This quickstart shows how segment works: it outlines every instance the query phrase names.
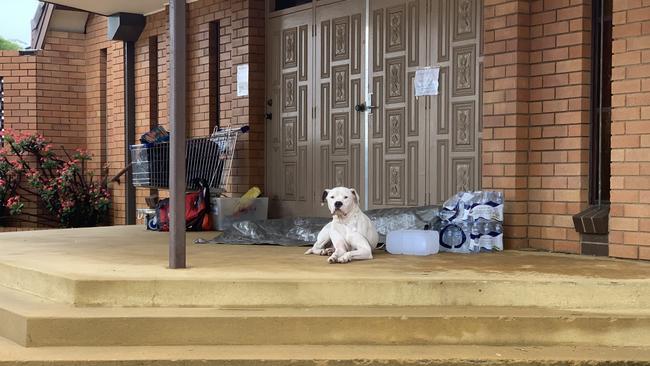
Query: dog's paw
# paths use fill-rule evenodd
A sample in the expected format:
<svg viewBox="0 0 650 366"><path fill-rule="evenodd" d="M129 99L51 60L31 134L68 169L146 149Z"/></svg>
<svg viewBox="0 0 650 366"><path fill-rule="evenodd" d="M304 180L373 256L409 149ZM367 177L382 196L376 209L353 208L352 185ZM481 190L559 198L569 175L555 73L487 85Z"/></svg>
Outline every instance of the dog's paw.
<svg viewBox="0 0 650 366"><path fill-rule="evenodd" d="M336 249L329 247L331 248L326 248L321 250L320 253L321 256L332 256L334 254L335 250Z"/></svg>
<svg viewBox="0 0 650 366"><path fill-rule="evenodd" d="M309 255L313 253L312 248L308 249L304 254L305 255Z"/></svg>
<svg viewBox="0 0 650 366"><path fill-rule="evenodd" d="M332 264L337 263L338 263L338 257L334 256L336 255L331 255L328 259L328 263Z"/></svg>
<svg viewBox="0 0 650 366"><path fill-rule="evenodd" d="M337 258L338 263L346 263L350 262L352 258L351 259L351 254L348 252L347 252Z"/></svg>

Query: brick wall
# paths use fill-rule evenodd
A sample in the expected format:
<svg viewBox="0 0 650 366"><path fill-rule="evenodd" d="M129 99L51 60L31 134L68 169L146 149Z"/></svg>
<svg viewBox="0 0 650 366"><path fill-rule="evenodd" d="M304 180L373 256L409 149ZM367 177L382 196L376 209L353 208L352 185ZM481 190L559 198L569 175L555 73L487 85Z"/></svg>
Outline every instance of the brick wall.
<svg viewBox="0 0 650 366"><path fill-rule="evenodd" d="M505 207L505 247L509 249L523 248L528 246L528 193L529 119L529 90L530 6L529 1L484 0L484 48L483 113L482 188L503 191L507 203Z"/></svg>
<svg viewBox="0 0 650 366"><path fill-rule="evenodd" d="M579 253L579 238L571 223L571 216L587 206L588 166L590 38L590 0L484 0L484 115L482 183L484 188L503 190L506 196L506 248L529 247L571 253ZM0 75L5 77L7 126L18 129L44 132L47 137L70 147L85 146L95 154L95 170L107 162L113 175L124 167L124 144L134 142L154 121L168 127L167 112L168 75L167 71L168 15L165 11L147 17L147 25L136 47L136 136L126 143L123 137L123 51L121 42L106 41L106 18L91 15L85 35L49 32L44 49L33 56L19 56L17 52L0 52ZM212 128L209 71L210 23L219 20L221 37L219 46L220 118L222 126L251 125L253 131L242 139L238 148L230 190L239 194L253 185L263 185L264 27L264 2L260 0L201 0L188 5L188 136L202 136ZM612 204L610 224L610 254L616 257L650 259L650 201L645 193L650 187L650 123L650 3L644 0L614 1L614 21L612 159ZM250 63L250 97L236 98L236 66L242 63ZM124 185L114 185L113 223L124 223ZM139 204L149 190L138 190ZM152 83L153 69L158 78Z"/></svg>
<svg viewBox="0 0 650 366"><path fill-rule="evenodd" d="M650 21L650 2L646 0L613 1L612 118L612 131L611 200L609 248L610 254L615 257L650 260Z"/></svg>
<svg viewBox="0 0 650 366"><path fill-rule="evenodd" d="M0 51L0 75L4 81L4 98L5 128L18 129L33 132L37 131L37 100L36 77L37 64L35 56L21 56L18 51ZM0 221L0 232L13 231L19 229L30 229L36 227L36 221L29 217L25 217L26 222L20 222L5 219ZM25 201L24 213L36 214L36 206Z"/></svg>
<svg viewBox="0 0 650 366"><path fill-rule="evenodd" d="M589 144L590 56L591 0L544 0L531 2L530 13L531 27L530 77L529 182L529 245L534 248L580 254L580 237L573 227L572 216L586 208L588 204Z"/></svg>
<svg viewBox="0 0 650 366"><path fill-rule="evenodd" d="M504 190L506 198L506 246L510 248L529 247L563 252L578 253L580 249L578 235L573 228L571 216L586 207L588 198L588 165L590 38L590 0L540 0L536 1L486 0L484 4L485 44L484 102L483 187L487 189Z"/></svg>
<svg viewBox="0 0 650 366"><path fill-rule="evenodd" d="M86 122L85 98L84 35L64 32L51 32L48 36L48 41L43 50L33 55L21 55L16 51L0 51L0 76L4 76L6 103L5 107L6 127L21 131L41 133L57 147L61 145L69 149L85 146L85 128Z"/></svg>
<svg viewBox="0 0 650 366"><path fill-rule="evenodd" d="M48 36L48 42L43 49L34 55L21 55L17 52L2 52L0 58L0 76L5 76L6 113L5 126L23 132L39 133L52 142L55 150L64 149L68 151L85 146L86 115L85 104L84 35L64 32L51 32ZM3 226L16 226L23 229L46 225L43 221L38 224L32 214L40 214L33 195L27 192L18 191L25 204L24 215L20 216L21 221L10 220Z"/></svg>
<svg viewBox="0 0 650 366"><path fill-rule="evenodd" d="M220 119L222 127L251 125L251 133L242 136L237 149L228 191L235 194L243 193L253 185L263 186L264 126L263 122L264 84L264 2L259 0L226 1L222 0L202 0L188 5L187 54L187 88L188 98L187 127L188 137L206 136L217 121L211 121L209 113L211 98L220 98ZM135 46L136 52L136 135L129 144L136 143L140 135L148 130L153 122L169 128L167 101L168 90L167 55L169 42L168 27L168 11L163 11L147 17L145 29ZM88 36L100 45L95 47L108 47L109 102L108 123L108 161L111 166L111 174L115 174L124 167L123 114L123 93L122 48L120 42L105 42L106 20L96 16L89 26ZM209 36L210 24L216 21L220 24L219 70L220 88L217 95L211 95L208 78L210 41ZM236 97L236 67L243 63L250 63L250 97ZM114 223L124 223L125 213L124 185L114 185ZM154 43L157 50L157 84L151 85L151 48ZM157 88L157 121L151 121L152 105L150 96L153 87ZM137 189L138 207L145 207L143 198L149 195L149 190Z"/></svg>
<svg viewBox="0 0 650 366"><path fill-rule="evenodd" d="M61 145L70 150L81 147L85 147L86 122L85 95L86 90L85 79L85 52L84 35L80 34L64 32L49 32L48 40L43 49L36 57L37 115L37 129L41 133L56 146Z"/></svg>
<svg viewBox="0 0 650 366"><path fill-rule="evenodd" d="M152 110L158 109L156 121L168 128L167 111L168 78L167 69L168 26L168 14L165 10L147 17L147 24L141 37L136 43L136 135L129 141L124 141L124 110L123 47L121 42L107 40L106 17L90 15L85 34L48 31L43 49L32 56L19 56L17 52L0 52L0 75L5 76L7 101L6 126L19 130L39 131L57 144L64 145L67 149L86 148L96 157L90 167L96 170L108 163L110 177L124 169L124 145L135 143L141 134L150 128ZM187 73L188 105L187 122L188 136L203 136L208 134L215 121L211 121L209 110L210 98L220 98L221 106L220 120L223 127L251 125L251 132L241 138L233 165L230 192L236 194L244 192L253 185L263 187L264 127L264 2L260 0L202 0L188 4L188 69ZM209 32L210 22L220 21L220 57L219 74L221 88L212 95L206 78L209 59ZM114 224L123 224L125 219L125 189L123 184L112 184L113 201L112 220ZM242 63L250 63L250 97L236 97L236 66ZM151 37L156 37L156 57L158 81L155 86L150 85L151 53ZM143 197L149 194L148 190L138 189L138 207L144 207ZM153 86L157 91L156 107L152 109L151 96Z"/></svg>
<svg viewBox="0 0 650 366"><path fill-rule="evenodd" d="M108 176L112 177L124 168L124 152L123 63L122 43L107 40L107 22L105 17L95 15L91 15L86 25L85 44L85 68L87 121L86 126L86 148L94 155L92 167L99 173L99 169L108 165ZM125 219L125 194L124 185L113 184L110 186L113 200L112 213L112 222L116 224L123 224Z"/></svg>
<svg viewBox="0 0 650 366"><path fill-rule="evenodd" d="M5 113L5 123L7 128L16 128L20 125L23 130L35 131L37 127L36 110L36 73L37 65L35 56L20 56L18 51L0 51L0 76L4 77Z"/></svg>

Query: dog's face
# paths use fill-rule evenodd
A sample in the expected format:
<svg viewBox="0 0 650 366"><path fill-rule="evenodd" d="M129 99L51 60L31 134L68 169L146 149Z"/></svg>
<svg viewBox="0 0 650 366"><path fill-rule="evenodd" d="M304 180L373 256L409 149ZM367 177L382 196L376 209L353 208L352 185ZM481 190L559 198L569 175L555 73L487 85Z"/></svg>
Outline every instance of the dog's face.
<svg viewBox="0 0 650 366"><path fill-rule="evenodd" d="M355 189L343 187L335 187L337 188L327 189L323 192L322 198L323 204L326 200L330 211L334 215L345 216L358 206L359 202L359 198Z"/></svg>

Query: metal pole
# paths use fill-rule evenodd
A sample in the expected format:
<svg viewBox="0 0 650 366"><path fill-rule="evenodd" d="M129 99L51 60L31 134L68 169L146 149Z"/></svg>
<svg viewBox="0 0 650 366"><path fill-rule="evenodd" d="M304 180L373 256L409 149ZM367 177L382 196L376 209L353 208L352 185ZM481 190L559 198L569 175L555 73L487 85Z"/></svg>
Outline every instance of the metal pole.
<svg viewBox="0 0 650 366"><path fill-rule="evenodd" d="M186 170L185 166L186 156L186 0L169 0L169 29L170 33L169 64L169 119L171 128L170 149L170 210L169 268L186 268L185 225L185 180Z"/></svg>

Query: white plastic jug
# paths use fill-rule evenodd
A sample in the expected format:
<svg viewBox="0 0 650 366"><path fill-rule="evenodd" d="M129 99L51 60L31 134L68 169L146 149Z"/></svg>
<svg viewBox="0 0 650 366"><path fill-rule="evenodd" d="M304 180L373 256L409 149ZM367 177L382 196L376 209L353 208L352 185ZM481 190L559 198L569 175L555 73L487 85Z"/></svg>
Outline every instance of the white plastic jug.
<svg viewBox="0 0 650 366"><path fill-rule="evenodd" d="M439 234L437 231L429 230L396 230L388 233L386 240L386 250L392 254L399 254L424 256L438 253L439 249Z"/></svg>

